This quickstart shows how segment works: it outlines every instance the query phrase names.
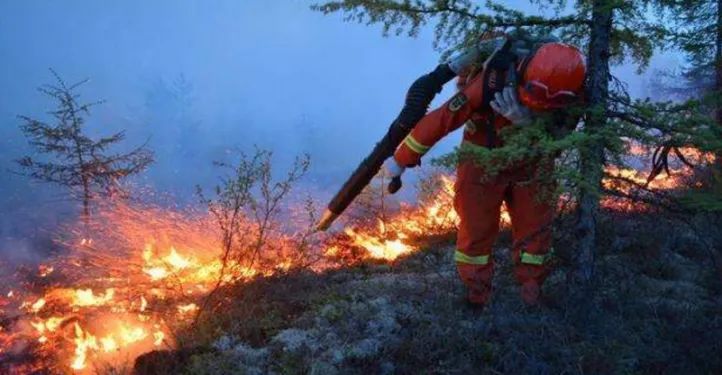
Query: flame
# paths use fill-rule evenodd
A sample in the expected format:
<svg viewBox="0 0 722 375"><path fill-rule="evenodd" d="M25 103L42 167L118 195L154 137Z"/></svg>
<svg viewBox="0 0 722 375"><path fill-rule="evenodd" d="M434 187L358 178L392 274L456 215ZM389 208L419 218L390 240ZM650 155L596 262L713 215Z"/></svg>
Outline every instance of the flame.
<svg viewBox="0 0 722 375"><path fill-rule="evenodd" d="M31 310L36 313L40 311L45 305L46 304L46 300L43 298L41 298L31 305Z"/></svg>
<svg viewBox="0 0 722 375"><path fill-rule="evenodd" d="M91 289L82 289L76 290L73 296L73 300L72 305L80 307L95 306L101 306L109 303L113 298L115 292L113 288L108 288L104 294L99 294L96 296Z"/></svg>
<svg viewBox="0 0 722 375"><path fill-rule="evenodd" d="M188 267L191 263L189 260L179 255L174 247L171 247L170 254L163 259L168 263L176 270L181 270Z"/></svg>
<svg viewBox="0 0 722 375"><path fill-rule="evenodd" d="M190 304L181 305L177 306L178 312L181 314L185 314L190 312L195 311L199 308L198 307L195 303L188 303Z"/></svg>
<svg viewBox="0 0 722 375"><path fill-rule="evenodd" d="M351 228L347 228L345 231L348 236L352 238L354 244L367 250L371 258L393 260L400 256L412 252L413 248L405 244L399 240L386 240L377 238L370 234L356 232Z"/></svg>
<svg viewBox="0 0 722 375"><path fill-rule="evenodd" d="M143 312L146 310L148 303L144 296L141 296L140 299L141 300L140 307L140 311Z"/></svg>
<svg viewBox="0 0 722 375"><path fill-rule="evenodd" d="M169 271L166 269L162 267L150 267L152 268L148 268L144 269L144 272L150 277L152 281L157 281L165 278L169 275Z"/></svg>
<svg viewBox="0 0 722 375"><path fill-rule="evenodd" d="M119 346L113 338L109 336L110 337L107 337L101 338L101 342L102 350L107 353L119 350Z"/></svg>
<svg viewBox="0 0 722 375"><path fill-rule="evenodd" d="M224 283L242 283L253 278L290 270L302 262L297 257L298 249L293 241L294 231L274 233L264 250L253 263L232 258L224 264L222 260L223 250L220 233L212 215L150 206L138 206L114 202L99 210L91 239L80 229L70 228L70 239L62 243L70 252L38 268L39 277L54 276L40 285L25 289L13 287L0 302L3 312L9 305L22 313L13 326L0 326L0 352L3 356L22 339L33 342L28 350L37 357L37 368L59 373L75 372L85 374L97 372L97 364L130 359L163 345L172 348L175 344L172 333L176 325L187 324L201 306L202 298L217 285L219 279ZM313 242L312 251L321 258L311 269L318 271L366 260L393 261L418 251L423 237L448 235L454 231L459 219L453 208L454 178L446 175L437 175L432 182L436 185L414 205L400 204L381 218L369 218L349 223L343 231L329 234ZM670 165L672 176L661 175L647 185L651 189L676 189L692 176L693 170L677 163ZM646 184L649 167L640 162L639 169L611 165L605 170L609 176L619 176L639 184ZM692 149L682 149L683 156L691 162L707 163L715 159L711 155ZM606 198L602 203L603 207L618 210L635 210L640 208L614 198ZM633 187L612 178L603 181L605 187L630 191ZM648 149L638 145L630 145L630 157L639 159L650 154ZM503 228L510 225L509 212L504 205L500 221Z"/></svg>
<svg viewBox="0 0 722 375"><path fill-rule="evenodd" d="M435 189L425 200L421 200L418 206L402 206L401 210L386 220L376 219L374 225L361 224L356 226L347 226L344 230L344 234L350 238L351 245L364 249L369 258L391 261L418 250L415 239L426 236L447 234L454 231L459 222L459 217L453 208L454 182L453 177L443 174L432 177L436 179ZM511 225L511 219L505 202L501 208L500 227L507 228ZM343 253L342 246L332 245L325 249L324 255L331 257L336 257Z"/></svg>
<svg viewBox="0 0 722 375"><path fill-rule="evenodd" d="M78 323L74 323L75 338L74 341L76 346L75 349L75 355L71 363L70 368L77 370L82 370L86 368L87 351L99 348L95 337L84 332Z"/></svg>
<svg viewBox="0 0 722 375"><path fill-rule="evenodd" d="M40 277L46 277L54 271L54 267L52 266L44 265L40 265L39 267L39 271L38 273Z"/></svg>
<svg viewBox="0 0 722 375"><path fill-rule="evenodd" d="M641 164L641 168L622 167L614 165L605 166L606 176L603 181L604 188L624 194L628 194L637 190L637 186L643 186L652 191L672 191L687 186L694 176L695 170L684 164L674 153L670 153L669 164L669 174L665 173L657 175L653 180L647 181L652 168L648 157L654 153L649 147L631 141L628 145L629 154L628 161L633 164ZM645 211L648 207L643 204L613 197L604 197L600 203L602 207L616 211ZM685 160L694 165L708 165L714 163L716 159L715 153L703 152L695 148L683 147L678 149Z"/></svg>
<svg viewBox="0 0 722 375"><path fill-rule="evenodd" d="M55 332L60 325L67 319L63 317L51 317L46 320L37 322L31 322L30 324L36 329L39 334L43 334L46 332Z"/></svg>
<svg viewBox="0 0 722 375"><path fill-rule="evenodd" d="M74 353L70 363L70 368L79 371L87 369L89 363L92 359L100 357L105 354L113 355L120 352L124 349L145 341L151 338L151 334L142 326L127 322L121 322L109 329L110 331L101 335L92 333L87 329L83 329L79 322L74 322L73 327L74 337L73 341L75 346ZM157 331L152 334L153 345L164 336L163 331Z"/></svg>
<svg viewBox="0 0 722 375"><path fill-rule="evenodd" d="M140 341L144 339L148 336L146 331L139 327L121 327L120 337L124 345L126 345Z"/></svg>
<svg viewBox="0 0 722 375"><path fill-rule="evenodd" d="M154 346L160 346L163 342L165 336L163 332L159 331L157 331L153 333L154 339Z"/></svg>

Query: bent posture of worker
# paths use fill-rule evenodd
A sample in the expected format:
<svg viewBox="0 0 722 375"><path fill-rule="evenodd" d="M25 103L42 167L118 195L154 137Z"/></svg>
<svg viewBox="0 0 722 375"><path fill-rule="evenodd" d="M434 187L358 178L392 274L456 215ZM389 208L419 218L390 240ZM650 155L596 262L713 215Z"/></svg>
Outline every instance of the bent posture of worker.
<svg viewBox="0 0 722 375"><path fill-rule="evenodd" d="M399 177L406 168L419 165L421 157L444 136L465 124L463 142L474 147L498 147L503 144L497 132L505 126L524 126L532 122L535 115L545 112L561 110L577 102L582 94L586 67L582 53L574 46L557 42L549 42L542 44L517 61L503 74L484 74L483 70L468 79L459 92L441 107L424 115L386 164L386 168L391 177ZM546 186L529 178L544 166L537 160L525 160L490 177L472 160L462 160L457 167L454 206L460 218L455 256L458 273L468 289L468 303L484 306L490 298L493 269L492 248L498 234L502 202L506 201L512 223L514 273L521 286L521 298L529 305L539 304L540 288L550 269L547 262L551 249L551 225L555 212L554 204L546 203L539 196ZM501 82L512 73L516 74L514 84L493 92L489 88L491 84Z"/></svg>

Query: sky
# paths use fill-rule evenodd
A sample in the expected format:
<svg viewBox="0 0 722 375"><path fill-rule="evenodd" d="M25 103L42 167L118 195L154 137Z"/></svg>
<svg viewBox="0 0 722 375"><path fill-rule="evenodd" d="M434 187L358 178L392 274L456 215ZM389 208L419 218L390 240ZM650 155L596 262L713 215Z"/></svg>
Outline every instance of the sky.
<svg viewBox="0 0 722 375"><path fill-rule="evenodd" d="M345 177L372 148L401 108L406 90L417 77L433 69L439 61L439 52L432 49L432 32L425 28L416 39L403 36L381 37L381 27L344 22L340 15L325 16L308 8L312 1L300 0L177 1L0 0L0 166L3 178L0 183L0 234L11 237L19 224L37 220L55 220L58 192L9 172L14 168L13 160L31 152L18 128L20 114L42 118L53 105L36 90L39 85L53 82L50 67L68 82L90 79L79 90L82 99L93 101L101 99L105 102L93 108L88 125L90 134L101 135L125 129L129 146L147 141L156 152L157 161L140 182L188 200L196 184L207 185L216 182L218 173L210 162L232 156L235 149L250 150L254 145L274 151L275 162L284 167L301 151L312 154L311 183L326 191L335 190ZM670 55L655 57L648 72L638 76L632 66L615 67L615 73L628 83L631 94L638 96L645 95L645 82L654 69L676 63ZM460 134L453 134L434 148L432 156L448 152L459 142ZM439 104L454 92L448 87L434 102Z"/></svg>

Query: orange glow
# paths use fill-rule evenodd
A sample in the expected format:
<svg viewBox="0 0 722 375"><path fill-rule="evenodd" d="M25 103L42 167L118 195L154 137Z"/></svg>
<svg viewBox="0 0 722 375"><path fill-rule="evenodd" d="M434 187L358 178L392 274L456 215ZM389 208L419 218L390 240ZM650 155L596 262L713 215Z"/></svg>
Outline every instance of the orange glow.
<svg viewBox="0 0 722 375"><path fill-rule="evenodd" d="M159 331L157 331L153 333L154 339L154 346L159 346L163 343L164 337L165 336L163 332Z"/></svg>
<svg viewBox="0 0 722 375"><path fill-rule="evenodd" d="M91 289L75 290L73 297L72 305L80 307L89 306L100 306L104 305L108 303L113 299L114 293L114 288L108 288L104 294L99 294L96 296Z"/></svg>
<svg viewBox="0 0 722 375"><path fill-rule="evenodd" d="M177 309L180 314L186 314L197 310L198 306L194 303L190 303L190 304L181 305L177 306Z"/></svg>
<svg viewBox="0 0 722 375"><path fill-rule="evenodd" d="M75 337L74 341L76 346L75 349L75 355L71 363L70 367L75 370L82 370L86 368L87 351L93 349L98 349L96 338L91 335L87 335L82 329L78 323L74 323L74 327Z"/></svg>
<svg viewBox="0 0 722 375"><path fill-rule="evenodd" d="M40 311L45 305L46 304L46 300L43 298L41 298L31 305L31 310L36 313Z"/></svg>
<svg viewBox="0 0 722 375"><path fill-rule="evenodd" d="M146 310L148 303L144 296L139 297L141 298L140 308L140 312L144 312Z"/></svg>
<svg viewBox="0 0 722 375"><path fill-rule="evenodd" d="M10 306L22 314L13 326L0 328L0 354L27 342L34 343L29 348L38 359L35 368L61 373L92 374L98 364L122 362L162 346L174 348L173 324L186 325L199 310L205 295L214 288L220 278L222 283L242 283L255 278L289 270L303 263L293 239L296 234L295 222L288 225L293 229L274 232L253 263L232 258L224 265L222 261L223 249L220 232L211 214L200 212L110 202L101 207L92 225L93 239L89 238L82 223L68 229L68 239L61 243L70 253L51 260L31 274L42 277L42 284L27 288L12 283L12 289L0 295L0 307ZM459 219L453 208L453 177L437 174L433 189L414 205L400 204L381 217L366 217L356 222L348 222L343 231L317 236L310 251L320 259L312 264L312 270L320 271L368 260L392 262L419 251L424 239L434 236L445 238L454 231ZM613 166L606 167L607 176L618 176L640 185L646 185L649 167L642 162L652 154L642 146L630 146L630 159L640 165L638 169ZM695 171L671 159L671 176L661 175L647 185L648 189L673 190L685 185ZM628 211L644 209L618 198L606 197L601 202L605 209ZM682 149L682 153L692 163L708 163L714 160L712 156L693 149ZM605 187L628 193L635 187L627 183L607 177L603 182ZM508 210L503 206L501 221L502 228L511 225ZM247 223L250 234L255 230L252 221Z"/></svg>
<svg viewBox="0 0 722 375"><path fill-rule="evenodd" d="M359 233L350 228L346 228L345 233L352 238L354 244L366 250L371 258L393 260L402 255L410 253L413 249L413 248L405 244L400 240L392 240L380 239L371 234L363 233Z"/></svg>
<svg viewBox="0 0 722 375"><path fill-rule="evenodd" d="M39 268L39 276L42 277L46 277L54 271L54 267L52 266L44 265L40 265Z"/></svg>
<svg viewBox="0 0 722 375"><path fill-rule="evenodd" d="M637 143L629 143L628 148L630 157L628 157L628 162L642 164L639 168L622 167L611 165L605 167L605 172L607 176L603 181L604 188L626 194L636 191L638 186L643 186L652 191L670 191L688 186L690 181L694 176L695 171L683 163L673 151L669 155L669 175L665 171L649 182L648 177L652 171L651 160L654 150ZM600 203L602 207L616 211L643 211L648 208L643 204L614 197L604 197ZM678 149L686 161L694 165L705 165L714 163L716 156L712 153L706 153L693 148L686 147Z"/></svg>

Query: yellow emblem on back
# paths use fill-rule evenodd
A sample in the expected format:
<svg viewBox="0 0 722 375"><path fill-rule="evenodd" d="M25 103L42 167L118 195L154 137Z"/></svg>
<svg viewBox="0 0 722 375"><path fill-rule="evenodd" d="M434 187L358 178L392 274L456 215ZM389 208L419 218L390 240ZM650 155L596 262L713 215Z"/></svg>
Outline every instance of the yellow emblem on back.
<svg viewBox="0 0 722 375"><path fill-rule="evenodd" d="M464 93L459 93L453 97L449 102L448 107L451 112L455 112L459 110L463 105L467 103L468 99L465 95Z"/></svg>

